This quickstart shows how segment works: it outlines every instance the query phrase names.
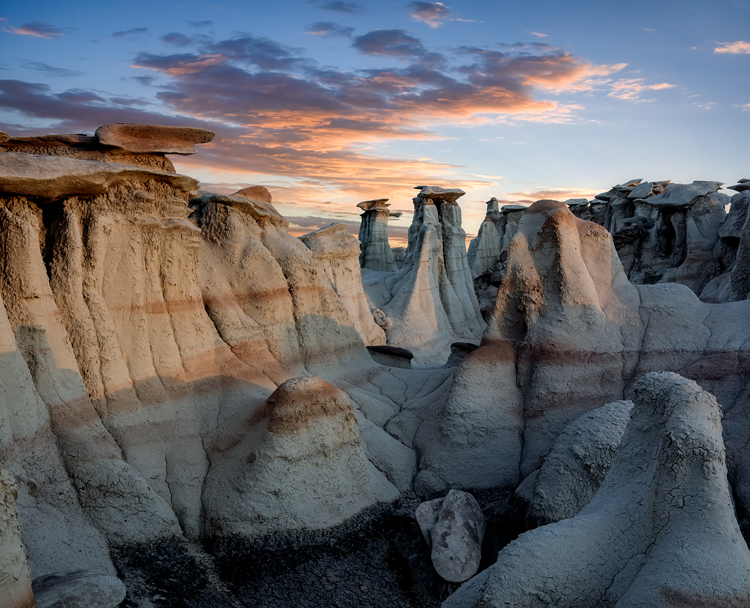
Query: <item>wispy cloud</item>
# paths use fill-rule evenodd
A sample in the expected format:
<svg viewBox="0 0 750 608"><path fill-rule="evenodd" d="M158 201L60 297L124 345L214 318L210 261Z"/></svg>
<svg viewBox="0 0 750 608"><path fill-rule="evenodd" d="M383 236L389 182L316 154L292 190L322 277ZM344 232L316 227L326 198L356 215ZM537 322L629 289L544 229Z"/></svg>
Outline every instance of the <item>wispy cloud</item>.
<svg viewBox="0 0 750 608"><path fill-rule="evenodd" d="M140 79L155 88L154 97L144 100L90 94L80 90L54 91L48 85L0 80L0 107L20 113L31 123L56 121L55 131L86 132L108 122L126 122L200 126L215 131L218 137L197 156L177 161L186 169L216 176L212 181L234 182L257 174L259 183L286 182L285 198L305 203L351 196L360 200L393 196L394 200L410 200L412 186L459 174L461 169L431 157L381 158L367 146L392 140L435 141L441 139L436 130L440 125L475 126L505 121L569 122L582 110L580 104L557 101L553 95L602 87L607 78L625 65L596 65L549 45L535 43L498 50L475 47L433 49L403 30L378 30L354 38L352 43L359 51L380 57L385 66L355 71L319 65L302 52L269 38L243 34L224 39L196 38L193 52L166 53L140 52L132 64L159 76ZM497 181L463 174L459 186L476 189L494 187ZM160 113L152 111L154 98L163 106Z"/></svg>
<svg viewBox="0 0 750 608"><path fill-rule="evenodd" d="M24 35L43 38L53 38L63 36L64 34L63 30L57 27L48 24L37 22L29 22L17 28L12 26L2 29L5 31L20 35Z"/></svg>
<svg viewBox="0 0 750 608"><path fill-rule="evenodd" d="M73 77L83 75L85 72L64 68L51 66L43 62L31 61L23 62L24 67L42 72L52 77Z"/></svg>
<svg viewBox="0 0 750 608"><path fill-rule="evenodd" d="M192 26L196 28L201 28L208 27L212 25L213 25L213 21L208 20L204 20L202 21L188 21L188 23Z"/></svg>
<svg viewBox="0 0 750 608"><path fill-rule="evenodd" d="M172 32L161 36L160 39L163 42L174 46L181 47L189 46L196 43L196 39L185 35L178 32Z"/></svg>
<svg viewBox="0 0 750 608"><path fill-rule="evenodd" d="M351 37L355 28L352 27L346 27L334 22L314 22L308 29L306 33L322 37Z"/></svg>
<svg viewBox="0 0 750 608"><path fill-rule="evenodd" d="M450 9L446 5L441 2L434 2L414 1L409 4L410 11L412 10L411 16L414 20L425 23L432 28L436 28L442 25L451 13Z"/></svg>
<svg viewBox="0 0 750 608"><path fill-rule="evenodd" d="M116 39L126 37L131 37L136 36L147 33L150 29L147 27L139 27L127 30L114 32L110 37L110 39Z"/></svg>
<svg viewBox="0 0 750 608"><path fill-rule="evenodd" d="M358 14L363 12L363 7L359 3L346 0L320 0L312 2L316 7L324 10L348 14Z"/></svg>
<svg viewBox="0 0 750 608"><path fill-rule="evenodd" d="M548 35L544 33L536 32L530 32L530 34L537 37L542 38L548 37Z"/></svg>
<svg viewBox="0 0 750 608"><path fill-rule="evenodd" d="M750 54L750 42L742 41L738 41L734 42L720 42L713 52L715 53L736 54Z"/></svg>
<svg viewBox="0 0 750 608"><path fill-rule="evenodd" d="M608 95L615 98L631 101L652 101L640 97L644 92L649 91L661 90L673 88L676 85L667 83L645 84L645 79L619 79L611 84L611 90Z"/></svg>

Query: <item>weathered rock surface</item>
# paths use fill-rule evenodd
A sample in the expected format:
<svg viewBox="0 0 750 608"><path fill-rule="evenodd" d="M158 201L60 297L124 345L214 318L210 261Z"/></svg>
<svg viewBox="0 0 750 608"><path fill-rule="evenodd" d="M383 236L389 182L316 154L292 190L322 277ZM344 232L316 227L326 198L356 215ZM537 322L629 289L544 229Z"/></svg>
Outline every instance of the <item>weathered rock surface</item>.
<svg viewBox="0 0 750 608"><path fill-rule="evenodd" d="M73 158L33 155L8 152L0 155L0 191L8 195L16 195L53 201L71 197L92 197L104 194L109 188L126 182L140 184L152 181L185 190L197 189L198 182L192 178L178 174L98 161L84 161Z"/></svg>
<svg viewBox="0 0 750 608"><path fill-rule="evenodd" d="M260 447L251 456L248 468L244 476L248 499L244 513L237 513L236 521L224 523L224 533L239 533L249 537L263 536L271 532L322 528L337 524L379 502L389 502L397 499L400 493L366 458L360 439L354 410L348 398L338 389L318 378L293 378L285 382L269 397L267 413L268 425Z"/></svg>
<svg viewBox="0 0 750 608"><path fill-rule="evenodd" d="M16 485L11 477L0 468L0 599L4 608L32 608L34 604L34 597L32 593L30 573L26 563L25 549L22 541L17 518L16 503L18 492Z"/></svg>
<svg viewBox="0 0 750 608"><path fill-rule="evenodd" d="M671 373L654 373L646 375L637 385L632 416L610 470L592 501L575 517L527 532L500 552L497 563L467 583L442 605L446 608L518 606L569 606L579 608L614 605L624 608L667 605L742 606L750 599L750 554L737 525L726 475L720 409L714 398L692 382Z"/></svg>
<svg viewBox="0 0 750 608"><path fill-rule="evenodd" d="M359 233L360 251L359 263L361 267L372 270L389 272L395 270L393 256L388 239L388 221L391 214L388 208L387 199L378 199L358 203L357 207L363 210Z"/></svg>
<svg viewBox="0 0 750 608"><path fill-rule="evenodd" d="M480 315L466 256L465 232L461 227L461 211L456 201L464 191L424 186L414 200L414 217L409 230L409 242L402 270L387 274L370 272L364 268L362 274L365 291L373 305L383 311L393 321L393 327L386 332L388 343L395 346L408 345L418 362L444 362L446 355L439 351L448 350L449 344L458 340L478 339L484 324Z"/></svg>
<svg viewBox="0 0 750 608"><path fill-rule="evenodd" d="M538 526L574 517L590 502L603 481L611 465L630 418L633 403L629 401L617 401L596 409L576 419L557 437L550 453L545 457L536 477L530 502L528 516Z"/></svg>
<svg viewBox="0 0 750 608"><path fill-rule="evenodd" d="M141 124L117 124L101 125L96 131L95 137L100 144L117 148L134 153L176 154L185 155L196 154L195 145L210 142L216 135L210 130L196 128Z"/></svg>
<svg viewBox="0 0 750 608"><path fill-rule="evenodd" d="M371 312L363 289L359 264L359 244L356 238L346 232L346 224L341 223L329 225L299 238L311 251L322 267L351 318L357 331L365 345L385 344L386 338L384 328L375 321Z"/></svg>
<svg viewBox="0 0 750 608"><path fill-rule="evenodd" d="M476 574L481 560L482 542L486 527L484 516L478 504L472 495L462 491L452 490L444 497L420 504L416 511L416 518L425 539L431 549L431 559L437 573L444 579L451 582L464 582Z"/></svg>
<svg viewBox="0 0 750 608"><path fill-rule="evenodd" d="M44 576L33 580L33 589L37 608L115 608L122 602L126 595L126 587L119 579L102 572L84 570Z"/></svg>

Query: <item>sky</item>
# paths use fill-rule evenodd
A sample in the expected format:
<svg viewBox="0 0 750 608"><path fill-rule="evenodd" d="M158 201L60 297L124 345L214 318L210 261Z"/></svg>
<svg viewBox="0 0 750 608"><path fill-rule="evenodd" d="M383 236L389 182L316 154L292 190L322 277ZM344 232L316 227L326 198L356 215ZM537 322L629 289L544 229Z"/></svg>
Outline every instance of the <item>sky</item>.
<svg viewBox="0 0 750 608"><path fill-rule="evenodd" d="M99 125L116 122L194 126L213 130L217 137L191 157L171 157L178 171L201 179L202 188L228 194L251 184L265 185L296 236L339 221L357 234L360 201L388 197L392 210L406 212L389 227L392 245L404 244L416 185L462 188L467 194L460 199L466 232L476 234L490 197L509 203L590 196L631 179L734 182L750 176L750 0L633 0L629 2L560 0L431 2L400 0L282 0L206 2L158 0L118 2L1 0L0 5L0 129L13 136L55 133L93 133Z"/></svg>

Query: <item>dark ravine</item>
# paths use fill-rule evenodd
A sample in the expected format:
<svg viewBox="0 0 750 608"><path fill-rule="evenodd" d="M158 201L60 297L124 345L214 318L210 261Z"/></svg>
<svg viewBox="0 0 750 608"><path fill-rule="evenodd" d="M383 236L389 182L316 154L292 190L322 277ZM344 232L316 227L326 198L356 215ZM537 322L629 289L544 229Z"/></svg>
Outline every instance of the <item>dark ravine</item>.
<svg viewBox="0 0 750 608"><path fill-rule="evenodd" d="M393 506L376 507L333 529L273 536L252 542L238 538L209 538L199 544L172 537L154 543L125 545L111 552L120 577L127 585L128 595L120 608L134 608L149 600L157 608L351 608L392 606L398 608L436 608L460 586L446 581L435 574L428 549L413 514L421 500L412 494ZM499 551L524 530L524 505L513 497L513 488L474 493L487 520L480 571L492 565Z"/></svg>

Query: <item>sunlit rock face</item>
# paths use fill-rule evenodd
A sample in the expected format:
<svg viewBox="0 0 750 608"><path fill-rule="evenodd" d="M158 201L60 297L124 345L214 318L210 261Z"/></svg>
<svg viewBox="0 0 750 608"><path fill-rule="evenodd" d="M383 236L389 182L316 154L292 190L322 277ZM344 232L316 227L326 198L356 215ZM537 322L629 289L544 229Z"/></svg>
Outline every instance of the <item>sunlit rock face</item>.
<svg viewBox="0 0 750 608"><path fill-rule="evenodd" d="M244 509L232 509L220 523L220 534L241 534L247 537L262 536L273 532L325 528L342 522L366 508L381 502L397 500L399 492L367 458L361 442L354 410L350 401L342 391L318 378L307 377L290 379L282 384L268 399L266 413L267 430L260 445L249 460L243 473L243 481L247 491Z"/></svg>
<svg viewBox="0 0 750 608"><path fill-rule="evenodd" d="M373 305L382 310L393 321L393 327L386 331L388 343L395 346L406 345L415 353L415 360L422 362L444 361L447 356L450 343L462 340L478 340L484 325L480 314L466 255L465 232L461 226L461 212L456 200L465 193L461 190L424 186L414 200L414 216L409 230L408 245L402 270L386 275L362 271L365 290Z"/></svg>
<svg viewBox="0 0 750 608"><path fill-rule="evenodd" d="M47 156L9 150L0 154L0 377L15 380L0 382L0 464L19 478L19 519L33 577L74 569L114 571L107 552L110 546L184 535L191 538L224 530L258 496L255 487L247 483L246 468L267 434L266 399L287 379L312 373L346 378L352 391L382 370L366 353L361 334L376 342L382 333L363 304L355 241L334 231L313 237L316 253L287 232L287 223L274 209L267 190L255 186L229 196L198 192L196 180L148 165L168 152L188 153L196 137L170 132L179 141L153 141L157 128L110 132L107 145L96 143L96 161L69 149ZM391 437L390 449L383 430L372 424L368 452L406 488L411 484L414 451ZM114 156L132 164L112 163L111 150L133 151ZM320 527L342 520L321 513ZM394 453L404 457L406 466L395 462ZM50 552L50 541L61 548Z"/></svg>
<svg viewBox="0 0 750 608"><path fill-rule="evenodd" d="M388 221L391 214L388 208L387 199L378 199L358 203L358 207L363 210L359 232L360 250L359 263L362 268L378 271L394 271L394 257L388 239Z"/></svg>
<svg viewBox="0 0 750 608"><path fill-rule="evenodd" d="M356 238L346 232L346 224L340 223L330 225L298 238L313 252L314 257L322 267L353 322L358 333L366 345L383 345L386 341L385 332L375 320L369 308L362 284L359 262L360 248Z"/></svg>
<svg viewBox="0 0 750 608"><path fill-rule="evenodd" d="M654 373L646 375L636 386L632 417L606 478L591 502L575 517L526 532L499 553L497 563L463 586L442 605L447 608L556 605L584 608L608 605L631 607L670 605L697 606L742 606L750 602L750 554L735 519L724 459L720 409L714 397L692 382L671 373Z"/></svg>

